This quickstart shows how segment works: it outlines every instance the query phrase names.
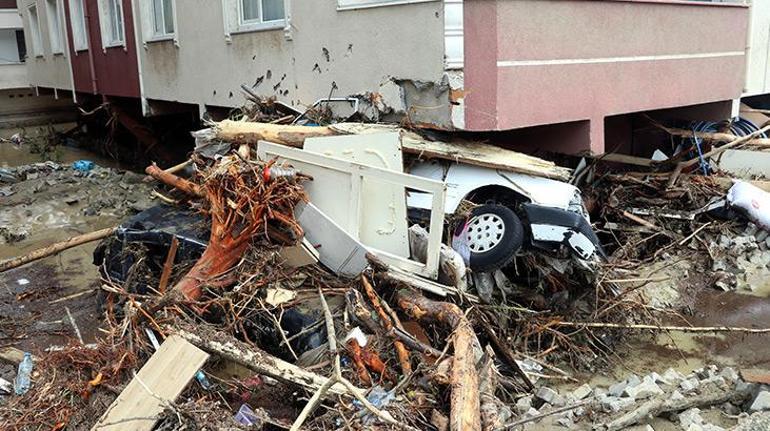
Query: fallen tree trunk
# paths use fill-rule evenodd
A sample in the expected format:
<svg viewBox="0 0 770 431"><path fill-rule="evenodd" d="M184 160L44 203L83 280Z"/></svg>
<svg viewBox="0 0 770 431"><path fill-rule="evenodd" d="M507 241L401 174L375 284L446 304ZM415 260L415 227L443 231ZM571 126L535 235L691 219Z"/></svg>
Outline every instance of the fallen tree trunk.
<svg viewBox="0 0 770 431"><path fill-rule="evenodd" d="M639 407L629 412L624 414L608 423L596 426L595 429L610 431L615 431L627 428L644 420L650 417L656 417L668 412L681 411L696 407L707 407L728 402L742 401L748 397L748 393L744 392L739 392L731 388L726 390L716 389L714 386L713 391L707 391L699 396L676 399L667 398L665 399L657 398L646 402Z"/></svg>
<svg viewBox="0 0 770 431"><path fill-rule="evenodd" d="M0 263L0 273L52 255L57 254L65 250L84 244L102 239L109 236L115 232L117 228L112 227L73 237L65 241L56 243L33 251L27 254L18 257L5 260Z"/></svg>
<svg viewBox="0 0 770 431"><path fill-rule="evenodd" d="M436 158L475 165L495 169L500 169L563 180L570 179L571 170L557 165L549 161L491 145L474 141L452 142L431 141L423 138L418 134L390 125L354 123L339 123L332 126L315 127L292 125L282 125L267 123L231 121L225 120L214 126L213 130L216 138L236 144L257 144L259 139L302 149L306 138L342 135L362 135L386 132L401 132L402 151L426 158Z"/></svg>
<svg viewBox="0 0 770 431"><path fill-rule="evenodd" d="M338 135L338 133L328 127L320 126L316 127L312 126L284 125L268 123L248 122L225 120L220 122L215 126L216 138L236 144L257 144L259 140L263 140L293 147L302 148L306 138Z"/></svg>
<svg viewBox="0 0 770 431"><path fill-rule="evenodd" d="M450 400L450 430L455 431L481 429L479 387L479 377L476 367L476 353L481 354L478 340L471 325L460 308L454 304L430 300L411 290L402 289L398 291L396 297L399 306L410 315L419 320L434 320L445 324L451 328L452 334L450 338L454 348L454 353L450 378L451 391Z"/></svg>
<svg viewBox="0 0 770 431"><path fill-rule="evenodd" d="M211 231L207 247L188 273L181 278L161 301L159 306L182 300L195 301L201 297L203 287L221 287L233 281L228 273L237 265L255 235L270 228L264 228L267 221L273 220L293 230L297 238L302 237L302 230L293 218L293 206L306 197L300 185L285 179L267 181L260 173L268 165L252 163L233 156L220 159L205 175L205 185L199 185L162 170L155 165L147 167L147 173L166 184L177 188L189 194L203 197L208 205L207 211L211 219Z"/></svg>

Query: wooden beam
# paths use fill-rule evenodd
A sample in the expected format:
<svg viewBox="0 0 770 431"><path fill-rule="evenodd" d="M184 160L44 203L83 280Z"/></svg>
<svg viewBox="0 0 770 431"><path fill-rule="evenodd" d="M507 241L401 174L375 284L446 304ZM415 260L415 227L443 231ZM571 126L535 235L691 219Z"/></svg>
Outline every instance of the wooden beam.
<svg viewBox="0 0 770 431"><path fill-rule="evenodd" d="M144 365L114 402L110 406L96 424L92 427L92 431L151 431L154 427L166 407L177 398L207 359L209 355L196 347L179 336L173 335L166 339L157 351Z"/></svg>

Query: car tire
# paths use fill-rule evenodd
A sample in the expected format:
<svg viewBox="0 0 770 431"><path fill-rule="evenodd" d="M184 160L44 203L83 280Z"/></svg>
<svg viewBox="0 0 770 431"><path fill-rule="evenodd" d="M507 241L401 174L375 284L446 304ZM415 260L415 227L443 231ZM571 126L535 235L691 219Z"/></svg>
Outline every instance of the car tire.
<svg viewBox="0 0 770 431"><path fill-rule="evenodd" d="M475 271L482 272L488 272L501 268L510 263L523 244L524 232L522 223L515 213L508 207L501 205L480 205L473 210L464 233L466 242L470 252L470 268Z"/></svg>

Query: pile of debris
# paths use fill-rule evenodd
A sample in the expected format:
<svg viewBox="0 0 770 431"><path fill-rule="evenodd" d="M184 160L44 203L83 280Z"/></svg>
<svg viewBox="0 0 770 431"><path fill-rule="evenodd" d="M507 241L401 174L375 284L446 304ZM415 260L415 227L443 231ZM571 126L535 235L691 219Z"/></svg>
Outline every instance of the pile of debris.
<svg viewBox="0 0 770 431"><path fill-rule="evenodd" d="M100 338L89 344L76 342L26 358L15 349L0 349L0 358L22 364L13 384L16 396L0 397L0 420L8 429L30 429L43 423L50 429L205 429L270 427L308 429L393 427L407 429L515 429L549 418L568 429L587 421L615 430L675 411L688 430L711 429L695 409L730 403L732 412L766 410L764 389L740 379L733 370L708 368L684 377L673 371L628 379L607 389L585 385L561 394L537 381L574 379L553 363L565 364L576 370L595 370L613 360L614 350L630 330L689 330L661 325L642 289L652 278L633 272L637 264L680 252L711 229L721 230L713 220L695 224L696 217L714 210L711 198L724 193L706 178L684 178L678 191L665 188L666 178L606 175L591 183L603 237L614 237L616 244L599 242L578 189L564 182L573 172L547 161L485 144L432 141L399 127L346 123L323 126L289 125L273 123L223 121L194 134L198 144L188 163L164 170L152 164L146 172L167 189L154 195L164 202L112 228L94 254L103 278L99 299L104 312ZM0 271L24 264L40 256L33 254L0 264ZM702 331L770 332L746 328L698 328ZM74 238L54 250L95 239ZM671 223L649 222L643 216L675 221ZM667 211L644 212L652 204Z"/></svg>

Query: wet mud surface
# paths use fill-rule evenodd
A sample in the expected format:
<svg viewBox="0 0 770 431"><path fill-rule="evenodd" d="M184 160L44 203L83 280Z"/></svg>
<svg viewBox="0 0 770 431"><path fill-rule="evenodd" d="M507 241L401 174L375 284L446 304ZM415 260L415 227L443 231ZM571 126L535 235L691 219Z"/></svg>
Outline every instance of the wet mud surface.
<svg viewBox="0 0 770 431"><path fill-rule="evenodd" d="M34 160L35 156L3 145L0 154L16 156L2 159L3 178L0 182L0 260L18 256L77 235L117 225L128 216L156 204L149 196L153 185L142 182L144 176L137 173L99 166L86 173L75 171L70 164L36 163L13 168L8 165ZM92 253L98 241L67 250L57 255L42 259L0 274L0 347L12 345L23 350L36 351L52 345L61 345L76 337L76 325L85 343L92 342L98 334L97 325L101 318L96 296L100 283L99 271L92 263ZM80 151L69 154L65 159L82 158L90 155Z"/></svg>

